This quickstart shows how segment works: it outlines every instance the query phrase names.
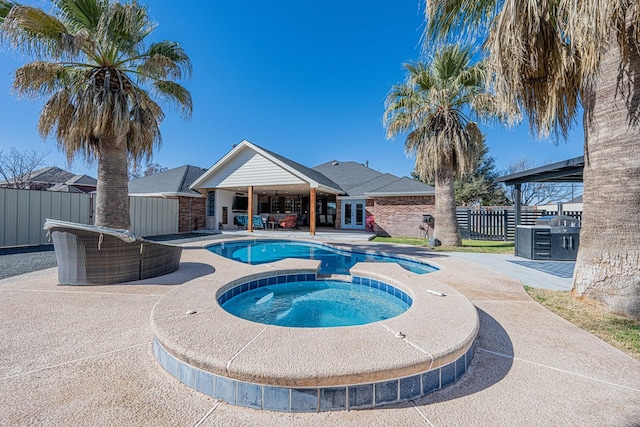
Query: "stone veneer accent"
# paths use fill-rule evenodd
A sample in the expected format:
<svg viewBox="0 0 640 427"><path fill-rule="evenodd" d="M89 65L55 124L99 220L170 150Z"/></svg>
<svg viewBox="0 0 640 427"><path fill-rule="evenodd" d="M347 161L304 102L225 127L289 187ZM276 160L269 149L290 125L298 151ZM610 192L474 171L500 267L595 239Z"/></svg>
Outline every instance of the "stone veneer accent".
<svg viewBox="0 0 640 427"><path fill-rule="evenodd" d="M172 198L177 198L179 203L179 231L181 233L204 229L206 221L206 198L188 197L179 196L181 197L169 197Z"/></svg>

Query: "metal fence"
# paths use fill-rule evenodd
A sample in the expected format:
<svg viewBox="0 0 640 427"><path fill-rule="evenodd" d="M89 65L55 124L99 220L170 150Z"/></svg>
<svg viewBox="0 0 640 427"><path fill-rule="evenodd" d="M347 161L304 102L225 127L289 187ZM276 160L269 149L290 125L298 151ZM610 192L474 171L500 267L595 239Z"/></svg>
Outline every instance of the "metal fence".
<svg viewBox="0 0 640 427"><path fill-rule="evenodd" d="M513 207L481 207L477 208L457 208L457 219L462 238L474 240L489 240L514 241L515 237L515 212ZM551 210L541 210L536 207L529 207L523 206L521 210L521 225L533 225L540 216L554 214L558 213ZM582 211L564 211L563 214L576 217L581 220Z"/></svg>
<svg viewBox="0 0 640 427"><path fill-rule="evenodd" d="M45 244L49 243L46 233L43 229L43 224L47 218L87 224L93 224L93 209L96 195L43 191L8 189L0 188L0 247L7 247ZM130 197L130 209L132 225L132 230L135 234L146 236L178 233L178 200L143 197Z"/></svg>

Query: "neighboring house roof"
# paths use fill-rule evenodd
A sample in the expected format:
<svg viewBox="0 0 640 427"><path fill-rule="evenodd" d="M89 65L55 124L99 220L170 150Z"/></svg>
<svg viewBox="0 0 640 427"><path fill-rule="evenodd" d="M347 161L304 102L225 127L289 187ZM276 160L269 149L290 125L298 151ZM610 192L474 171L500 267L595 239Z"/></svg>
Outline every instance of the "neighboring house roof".
<svg viewBox="0 0 640 427"><path fill-rule="evenodd" d="M343 192L340 186L324 175L314 170L254 144L244 139L192 184L190 188L230 188L255 185L258 177L262 178L259 184L264 185L276 185L283 183L294 185L307 185L330 193L339 194Z"/></svg>
<svg viewBox="0 0 640 427"><path fill-rule="evenodd" d="M72 173L57 167L47 167L32 172L30 178L27 180L30 182L37 183L56 184L60 183L64 183L76 176Z"/></svg>
<svg viewBox="0 0 640 427"><path fill-rule="evenodd" d="M74 175L74 176L66 181L65 180L65 184L71 185L96 187L97 185L97 179L94 178L87 175Z"/></svg>
<svg viewBox="0 0 640 427"><path fill-rule="evenodd" d="M65 183L60 183L62 184L57 184L52 187L49 188L48 191L60 192L75 193L85 193L85 192L73 186L69 185Z"/></svg>
<svg viewBox="0 0 640 427"><path fill-rule="evenodd" d="M129 182L129 194L135 196L154 196L158 197L167 196L175 196L204 197L199 193L189 187L195 180L206 172L206 169L190 165L186 165L143 177Z"/></svg>
<svg viewBox="0 0 640 427"><path fill-rule="evenodd" d="M387 173L381 173L359 163L353 162L340 162L335 160L314 167L314 169L322 173L340 185L345 191L348 197L377 196L416 195L432 195L436 193L434 187L413 179L406 177L400 177Z"/></svg>
<svg viewBox="0 0 640 427"><path fill-rule="evenodd" d="M57 167L45 167L31 172L29 178L25 180L33 190L34 187L42 190L78 193L84 193L90 191L95 190L97 186L97 179L86 175L77 175ZM0 186L5 186L9 183L5 182L0 182Z"/></svg>

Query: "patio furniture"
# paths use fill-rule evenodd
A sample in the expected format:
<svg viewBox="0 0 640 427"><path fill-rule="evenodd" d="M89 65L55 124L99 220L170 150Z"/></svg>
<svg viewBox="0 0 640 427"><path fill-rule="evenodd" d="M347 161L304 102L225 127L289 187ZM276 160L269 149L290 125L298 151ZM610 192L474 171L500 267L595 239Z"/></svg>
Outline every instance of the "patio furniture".
<svg viewBox="0 0 640 427"><path fill-rule="evenodd" d="M327 222L326 215L319 215L319 224L325 225Z"/></svg>
<svg viewBox="0 0 640 427"><path fill-rule="evenodd" d="M248 215L236 215L234 218L234 225L235 225L240 229L247 229L248 225Z"/></svg>
<svg viewBox="0 0 640 427"><path fill-rule="evenodd" d="M279 228L286 229L294 229L297 227L296 223L297 219L297 215L286 215L285 218L279 221Z"/></svg>
<svg viewBox="0 0 640 427"><path fill-rule="evenodd" d="M253 228L256 229L265 229L265 225L261 216L257 215L254 215L253 218Z"/></svg>
<svg viewBox="0 0 640 427"><path fill-rule="evenodd" d="M58 266L58 283L66 285L97 285L119 283L155 277L176 271L179 267L182 247L149 241L129 231L47 219L44 226L53 242Z"/></svg>
<svg viewBox="0 0 640 427"><path fill-rule="evenodd" d="M296 228L300 228L300 227L305 225L307 219L307 215L306 214L302 214L296 221Z"/></svg>
<svg viewBox="0 0 640 427"><path fill-rule="evenodd" d="M272 216L269 216L267 220L267 230L270 226L272 230L273 230L277 229L278 225L278 221Z"/></svg>

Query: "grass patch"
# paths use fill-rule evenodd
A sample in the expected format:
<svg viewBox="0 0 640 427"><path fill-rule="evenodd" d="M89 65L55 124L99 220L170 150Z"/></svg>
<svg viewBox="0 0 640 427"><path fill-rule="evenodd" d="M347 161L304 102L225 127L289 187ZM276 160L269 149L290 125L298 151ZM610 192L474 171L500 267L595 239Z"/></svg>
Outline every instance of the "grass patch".
<svg viewBox="0 0 640 427"><path fill-rule="evenodd" d="M457 246L453 247L447 246L440 246L432 249L440 252L468 252L485 253L510 254L514 254L514 242L494 241L469 240L463 239L462 246ZM412 245L425 247L429 247L428 240L426 239L406 237L375 237L373 241L381 243L392 243Z"/></svg>
<svg viewBox="0 0 640 427"><path fill-rule="evenodd" d="M610 313L603 305L597 302L577 299L572 297L570 293L565 291L556 291L525 286L525 289L532 298L551 311L633 357L640 361L640 321L636 321L623 316Z"/></svg>

